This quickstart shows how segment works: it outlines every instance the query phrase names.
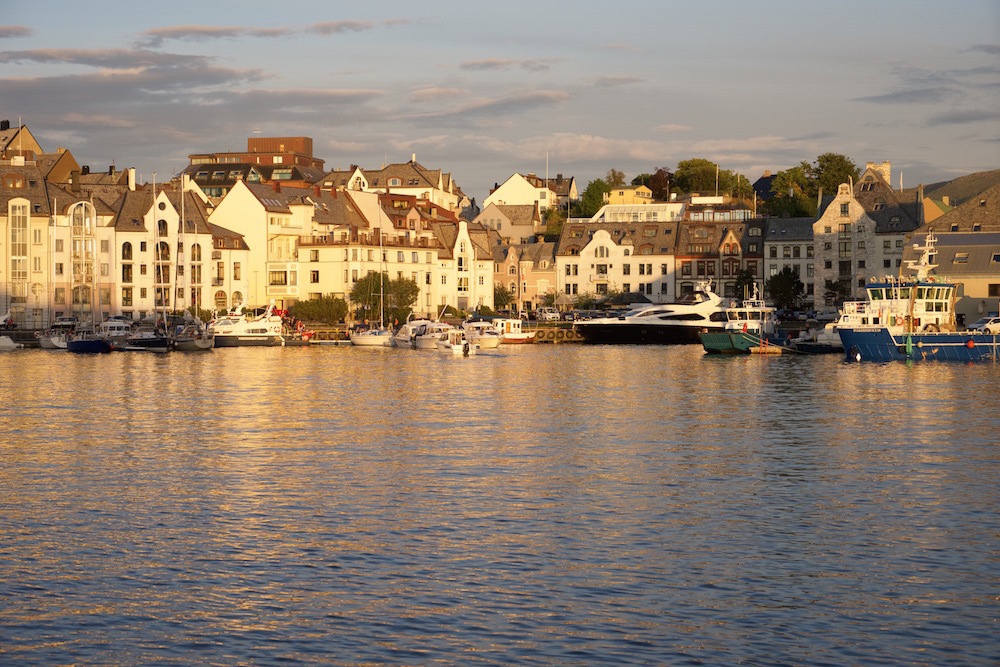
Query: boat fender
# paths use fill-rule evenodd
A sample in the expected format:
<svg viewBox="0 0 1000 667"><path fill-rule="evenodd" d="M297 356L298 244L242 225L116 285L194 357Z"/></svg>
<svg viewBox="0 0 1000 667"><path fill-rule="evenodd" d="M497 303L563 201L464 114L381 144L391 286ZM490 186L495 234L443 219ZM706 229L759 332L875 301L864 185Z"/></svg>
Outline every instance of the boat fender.
<svg viewBox="0 0 1000 667"><path fill-rule="evenodd" d="M966 347L969 349L973 349L975 347L975 343L973 339L971 337L966 343Z"/></svg>

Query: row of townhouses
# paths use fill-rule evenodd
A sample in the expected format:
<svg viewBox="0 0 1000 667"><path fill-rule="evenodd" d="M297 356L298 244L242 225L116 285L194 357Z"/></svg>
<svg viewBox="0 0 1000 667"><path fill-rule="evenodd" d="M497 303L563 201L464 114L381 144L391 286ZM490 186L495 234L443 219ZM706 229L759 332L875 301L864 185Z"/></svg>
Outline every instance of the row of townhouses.
<svg viewBox="0 0 1000 667"><path fill-rule="evenodd" d="M690 197L681 201L655 202L636 189L615 193L593 218L567 220L557 241L545 242L544 209L567 206L577 195L574 178L543 179L516 174L494 189L481 211L460 189L451 174L410 161L371 169L324 170L308 138L252 138L246 152L191 155L191 166L165 183L136 184L134 170L95 172L79 165L67 149L46 153L26 126L14 127L4 120L0 125L0 304L23 326L43 327L62 314L103 318L115 314L139 320L161 309L225 310L239 304L288 306L299 300L330 296L347 298L355 282L372 271L414 280L420 289L415 313L433 316L449 305L465 311L494 307L495 285L509 289L519 310L532 310L548 300L568 309L580 295L620 293L661 303L685 296L702 280L711 280L722 294L735 297L738 273L748 270L761 281L789 266L805 283L809 306L833 306L826 281L840 281L857 298L868 278L898 272L907 257L909 237L931 225L939 239L941 271L964 281L966 290L960 312L995 311L1000 293L1000 227L995 189L924 224L922 200L903 202L889 184L890 164L869 164L861 178L821 202L821 215L814 219L759 219L744 204L717 197Z"/></svg>

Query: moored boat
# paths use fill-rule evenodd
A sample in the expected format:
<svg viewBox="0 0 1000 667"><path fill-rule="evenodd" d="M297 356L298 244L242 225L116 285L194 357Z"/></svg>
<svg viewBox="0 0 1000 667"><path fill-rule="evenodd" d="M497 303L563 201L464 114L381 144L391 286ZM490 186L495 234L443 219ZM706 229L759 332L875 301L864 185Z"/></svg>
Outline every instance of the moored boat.
<svg viewBox="0 0 1000 667"><path fill-rule="evenodd" d="M468 357L476 354L477 346L468 339L464 330L460 328L453 328L441 333L436 343L437 349L453 356L463 356Z"/></svg>
<svg viewBox="0 0 1000 667"><path fill-rule="evenodd" d="M784 349L792 349L787 336L780 335L777 328L778 322L775 308L768 306L759 294L759 287L755 284L752 298L744 300L740 305L727 308L725 312L726 318L725 326L723 330L699 332L699 338L706 353L719 354L779 353Z"/></svg>
<svg viewBox="0 0 1000 667"><path fill-rule="evenodd" d="M156 326L141 326L127 336L119 348L128 351L145 351L163 353L168 352L172 349L171 342L165 331Z"/></svg>
<svg viewBox="0 0 1000 667"><path fill-rule="evenodd" d="M700 342L699 333L706 331L722 331L726 324L726 307L731 304L713 291L710 280L698 283L692 294L677 303L645 304L634 308L619 316L597 318L574 323L574 328L588 343L645 344L687 344Z"/></svg>
<svg viewBox="0 0 1000 667"><path fill-rule="evenodd" d="M497 349L500 345L502 341L502 335L492 321L477 319L475 320L467 320L462 323L461 327L466 333L466 337L480 349Z"/></svg>
<svg viewBox="0 0 1000 667"><path fill-rule="evenodd" d="M521 319L499 319L494 321L494 326L500 331L502 344L528 344L536 342L537 331L531 331L523 329L523 323Z"/></svg>
<svg viewBox="0 0 1000 667"><path fill-rule="evenodd" d="M914 243L914 249L920 252L920 259L906 262L913 276L896 278L892 276L870 282L866 285L867 301L853 304L845 304L845 313L850 312L854 317L853 323L837 326L847 360L857 361L936 360L975 361L1000 359L999 337L992 333L974 330L958 331L954 307L957 296L958 284L931 272L938 266L930 262L935 253L936 238L928 233L922 245Z"/></svg>
<svg viewBox="0 0 1000 667"><path fill-rule="evenodd" d="M113 348L111 341L106 337L99 334L91 327L85 327L77 328L75 332L67 337L66 348L68 352L89 354L96 353L110 353Z"/></svg>
<svg viewBox="0 0 1000 667"><path fill-rule="evenodd" d="M281 346L284 341L282 336L283 328L283 318L274 312L273 304L268 306L261 315L246 315L241 303L224 316L214 319L209 326L214 338L214 346L218 348L225 347L254 346Z"/></svg>

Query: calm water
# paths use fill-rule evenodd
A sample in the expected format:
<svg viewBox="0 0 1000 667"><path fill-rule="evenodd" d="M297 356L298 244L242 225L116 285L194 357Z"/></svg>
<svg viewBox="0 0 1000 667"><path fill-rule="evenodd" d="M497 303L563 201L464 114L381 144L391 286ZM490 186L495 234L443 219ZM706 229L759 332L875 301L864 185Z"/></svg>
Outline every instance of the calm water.
<svg viewBox="0 0 1000 667"><path fill-rule="evenodd" d="M204 355L120 353L96 358L30 349L0 355L0 531L0 663L31 665L591 665L995 665L1000 659L1000 519L998 513L1000 365L844 364L839 357L704 357L700 348L535 345L455 360L431 351L337 348L220 350Z"/></svg>

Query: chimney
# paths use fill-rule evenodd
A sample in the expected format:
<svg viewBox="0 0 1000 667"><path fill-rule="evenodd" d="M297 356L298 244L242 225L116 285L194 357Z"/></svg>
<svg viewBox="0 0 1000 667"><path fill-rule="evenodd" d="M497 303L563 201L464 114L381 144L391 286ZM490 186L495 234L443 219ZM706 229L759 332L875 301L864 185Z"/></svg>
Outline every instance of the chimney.
<svg viewBox="0 0 1000 667"><path fill-rule="evenodd" d="M135 191L136 181L136 171L134 167L132 168L128 168L128 191Z"/></svg>
<svg viewBox="0 0 1000 667"><path fill-rule="evenodd" d="M80 193L80 172L76 170L72 170L69 177L70 188L72 192L76 193Z"/></svg>
<svg viewBox="0 0 1000 667"><path fill-rule="evenodd" d="M89 165L83 165L82 168L82 175L89 175L90 173L90 169Z"/></svg>
<svg viewBox="0 0 1000 667"><path fill-rule="evenodd" d="M321 188L319 184L314 185L314 192L317 199L319 199L321 195Z"/></svg>
<svg viewBox="0 0 1000 667"><path fill-rule="evenodd" d="M280 181L275 180L274 182L273 180L273 188L276 193L280 193L281 191L281 186Z"/></svg>
<svg viewBox="0 0 1000 667"><path fill-rule="evenodd" d="M411 163L416 163L416 156L415 152L411 154Z"/></svg>
<svg viewBox="0 0 1000 667"><path fill-rule="evenodd" d="M10 129L10 121L8 120L0 120L0 131L6 131Z"/></svg>

